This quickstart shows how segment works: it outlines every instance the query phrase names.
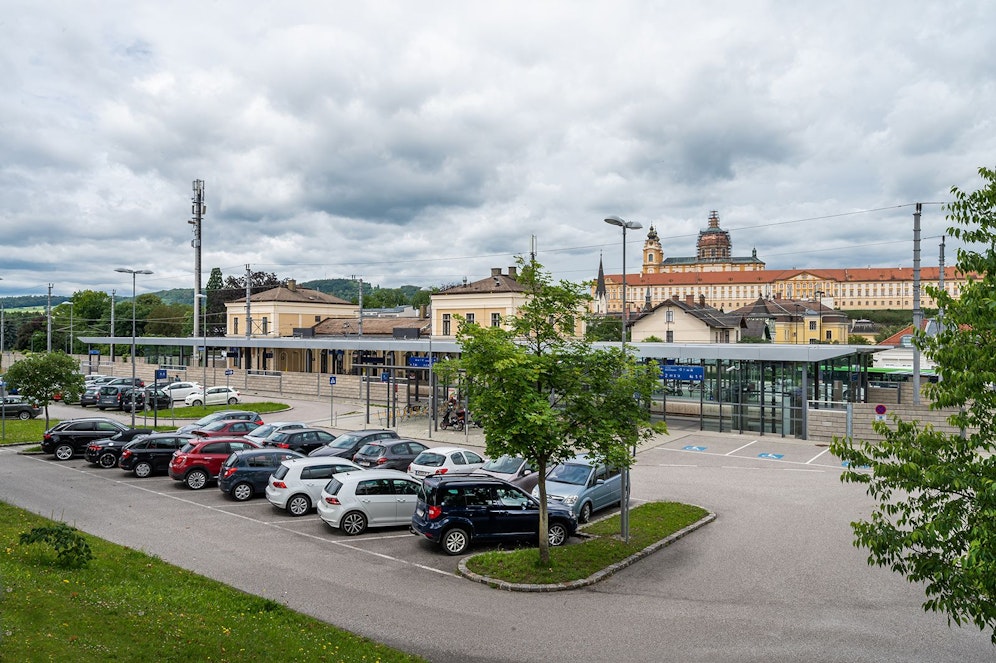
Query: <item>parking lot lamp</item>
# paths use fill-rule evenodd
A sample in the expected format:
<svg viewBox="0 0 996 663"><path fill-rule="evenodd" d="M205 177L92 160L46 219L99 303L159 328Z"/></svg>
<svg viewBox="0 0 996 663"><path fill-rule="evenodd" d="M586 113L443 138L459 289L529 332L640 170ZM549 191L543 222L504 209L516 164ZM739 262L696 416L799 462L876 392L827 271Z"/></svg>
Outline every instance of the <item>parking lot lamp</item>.
<svg viewBox="0 0 996 663"><path fill-rule="evenodd" d="M641 223L625 221L617 216L605 217L605 222L622 228L623 241L622 246L622 286L621 295L622 303L621 326L621 349L625 354L626 331L626 229L636 230L642 228ZM630 476L628 467L622 469L620 477L621 483L620 522L622 539L627 543L629 542L629 510Z"/></svg>
<svg viewBox="0 0 996 663"><path fill-rule="evenodd" d="M136 367L135 363L136 359L136 278L138 274L147 275L154 274L149 270L136 270L125 268L116 268L115 272L131 274L133 278L133 298L131 349L132 386L131 395L131 427L135 428L135 397Z"/></svg>
<svg viewBox="0 0 996 663"><path fill-rule="evenodd" d="M207 374L207 295L203 293L199 293L195 295L195 297L202 300L204 313L203 328L203 346L202 350L203 370L203 380L202 389L204 393L204 403L206 406Z"/></svg>

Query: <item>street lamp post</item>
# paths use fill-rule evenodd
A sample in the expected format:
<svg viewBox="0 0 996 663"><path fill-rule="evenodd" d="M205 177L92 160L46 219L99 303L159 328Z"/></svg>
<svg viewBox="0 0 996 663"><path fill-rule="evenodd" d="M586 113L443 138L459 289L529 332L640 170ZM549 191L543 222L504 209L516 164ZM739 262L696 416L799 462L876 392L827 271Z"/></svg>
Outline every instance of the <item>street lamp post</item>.
<svg viewBox="0 0 996 663"><path fill-rule="evenodd" d="M822 300L825 292L821 290L815 291L817 307L817 313L819 317L819 342L820 344L824 343L823 335L822 322Z"/></svg>
<svg viewBox="0 0 996 663"><path fill-rule="evenodd" d="M638 230L643 226L636 222L627 222L617 216L605 217L605 222L622 228L623 237L622 250L622 289L621 293L622 303L621 326L621 349L625 354L626 331L626 230ZM630 475L628 466L621 471L621 495L620 514L621 536L625 542L629 543L629 513Z"/></svg>
<svg viewBox="0 0 996 663"><path fill-rule="evenodd" d="M133 278L133 300L132 323L131 346L132 389L131 392L131 427L135 428L135 399L136 367L135 363L136 359L136 278L138 274L147 275L154 274L149 270L136 270L125 268L116 268L115 272L131 274Z"/></svg>
<svg viewBox="0 0 996 663"><path fill-rule="evenodd" d="M202 327L203 327L203 345L202 349L203 371L203 380L202 389L204 393L204 402L206 405L207 381L207 322L206 318L207 304L207 295L202 293L197 293L194 298L205 300L203 302L204 316L205 316Z"/></svg>

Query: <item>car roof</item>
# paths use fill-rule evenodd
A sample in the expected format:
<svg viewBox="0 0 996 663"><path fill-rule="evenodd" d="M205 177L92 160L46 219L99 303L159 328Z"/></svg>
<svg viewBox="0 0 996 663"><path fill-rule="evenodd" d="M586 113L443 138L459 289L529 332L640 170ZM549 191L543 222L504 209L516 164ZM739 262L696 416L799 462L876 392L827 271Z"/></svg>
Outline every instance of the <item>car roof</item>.
<svg viewBox="0 0 996 663"><path fill-rule="evenodd" d="M446 454L457 451L473 451L462 447L448 446L438 447L428 448L423 451L424 454L430 452L435 453Z"/></svg>
<svg viewBox="0 0 996 663"><path fill-rule="evenodd" d="M258 455L278 453L287 454L294 454L291 458L284 460L290 460L298 458L304 458L304 455L292 450L269 447L265 447L263 448L255 448L243 449L233 452L233 455L245 456L250 455Z"/></svg>
<svg viewBox="0 0 996 663"><path fill-rule="evenodd" d="M352 464L352 461L345 458L333 456L323 456L317 457L302 456L302 457L285 460L284 462L295 466L303 466L320 465L330 463L346 461Z"/></svg>
<svg viewBox="0 0 996 663"><path fill-rule="evenodd" d="M354 471L340 473L336 476L348 477L352 480L370 479L389 478L403 478L417 483L420 481L415 479L405 472L393 469L359 469ZM346 482L340 479L341 484Z"/></svg>

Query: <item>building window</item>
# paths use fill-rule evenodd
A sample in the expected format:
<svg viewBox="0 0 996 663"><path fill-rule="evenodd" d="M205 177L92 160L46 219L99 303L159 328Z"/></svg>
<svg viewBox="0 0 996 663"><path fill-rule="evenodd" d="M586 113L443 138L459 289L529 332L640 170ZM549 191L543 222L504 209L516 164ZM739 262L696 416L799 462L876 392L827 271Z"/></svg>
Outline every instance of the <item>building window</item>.
<svg viewBox="0 0 996 663"><path fill-rule="evenodd" d="M475 314L473 313L467 313L466 316L466 323L469 324L474 324L475 322Z"/></svg>
<svg viewBox="0 0 996 663"><path fill-rule="evenodd" d="M809 330L814 332L817 328L817 322L815 321L809 321Z"/></svg>
<svg viewBox="0 0 996 663"><path fill-rule="evenodd" d="M447 313L442 314L442 334L447 336L451 334L451 315Z"/></svg>
<svg viewBox="0 0 996 663"><path fill-rule="evenodd" d="M669 309L666 310L665 315L665 320L668 324L674 322L674 314L673 310L669 308Z"/></svg>
<svg viewBox="0 0 996 663"><path fill-rule="evenodd" d="M667 330L666 333L666 342L671 343L675 342L674 341L674 332L671 330Z"/></svg>
<svg viewBox="0 0 996 663"><path fill-rule="evenodd" d="M237 318L233 318L233 334L237 335L239 333L238 329L239 325L239 318L235 317Z"/></svg>
<svg viewBox="0 0 996 663"><path fill-rule="evenodd" d="M268 318L263 316L262 321L262 334L267 336L268 332Z"/></svg>
<svg viewBox="0 0 996 663"><path fill-rule="evenodd" d="M317 323L321 322L321 316L316 315L315 317L314 315L314 321Z"/></svg>
<svg viewBox="0 0 996 663"><path fill-rule="evenodd" d="M501 321L501 317L499 313L491 313L491 327L500 327Z"/></svg>

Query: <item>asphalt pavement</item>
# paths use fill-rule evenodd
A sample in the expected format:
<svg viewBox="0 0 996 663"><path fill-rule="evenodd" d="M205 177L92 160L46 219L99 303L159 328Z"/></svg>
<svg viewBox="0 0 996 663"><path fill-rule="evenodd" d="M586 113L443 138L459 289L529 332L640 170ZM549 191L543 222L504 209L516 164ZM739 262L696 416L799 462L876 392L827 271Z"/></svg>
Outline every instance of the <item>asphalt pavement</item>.
<svg viewBox="0 0 996 663"><path fill-rule="evenodd" d="M870 513L871 503L859 486L840 483L840 464L823 446L779 437L701 432L675 421L670 433L642 446L632 473L634 501L669 500L698 504L717 514L716 521L596 585L568 592L529 594L500 591L457 577L455 561L398 527L353 538L328 529L315 514L294 519L258 500L238 504L225 499L216 488L193 492L162 476L139 481L116 469L100 470L78 460L61 463L47 457L19 455L15 449L0 449L0 498L40 514L61 519L98 536L160 556L166 560L436 662L501 661L679 661L982 662L996 659L989 636L971 628L948 627L944 616L922 612L923 590L885 569L868 567L866 553L853 547L849 522ZM368 426L363 404L338 403L333 416L326 401L293 401L294 409L268 419L301 420L341 430L393 424L374 418ZM481 430L432 432L431 443L458 443L483 449ZM401 434L429 441L428 421L400 421ZM59 417L84 415L78 408L57 405Z"/></svg>

